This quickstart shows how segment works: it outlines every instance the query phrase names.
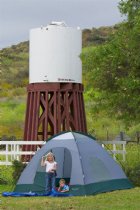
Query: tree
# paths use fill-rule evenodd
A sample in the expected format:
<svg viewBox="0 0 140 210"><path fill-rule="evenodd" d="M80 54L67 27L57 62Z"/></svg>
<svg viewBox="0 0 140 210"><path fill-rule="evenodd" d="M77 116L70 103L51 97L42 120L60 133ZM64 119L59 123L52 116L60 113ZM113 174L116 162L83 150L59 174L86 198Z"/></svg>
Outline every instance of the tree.
<svg viewBox="0 0 140 210"><path fill-rule="evenodd" d="M117 32L112 36L110 41L106 44L97 47L91 50L84 51L82 55L84 75L88 75L88 86L86 86L87 90L91 95L93 100L96 102L94 108L104 109L110 114L116 116L116 118L121 119L128 125L139 122L140 116L140 58L140 32L140 0L122 0L119 5L120 10L122 14L127 15L127 20L120 24ZM90 86L90 90L88 89Z"/></svg>

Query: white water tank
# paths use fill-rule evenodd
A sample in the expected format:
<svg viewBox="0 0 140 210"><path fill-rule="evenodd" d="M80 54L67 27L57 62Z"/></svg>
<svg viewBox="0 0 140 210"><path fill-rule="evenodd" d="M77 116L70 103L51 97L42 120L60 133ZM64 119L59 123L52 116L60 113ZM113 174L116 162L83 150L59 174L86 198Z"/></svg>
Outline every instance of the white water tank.
<svg viewBox="0 0 140 210"><path fill-rule="evenodd" d="M80 58L81 48L82 50L81 30L78 28L67 27L64 22L53 22L45 27L35 28L30 31L30 59L29 66L30 64L29 77L29 83L40 83L57 82L78 83L82 83L82 66Z"/></svg>

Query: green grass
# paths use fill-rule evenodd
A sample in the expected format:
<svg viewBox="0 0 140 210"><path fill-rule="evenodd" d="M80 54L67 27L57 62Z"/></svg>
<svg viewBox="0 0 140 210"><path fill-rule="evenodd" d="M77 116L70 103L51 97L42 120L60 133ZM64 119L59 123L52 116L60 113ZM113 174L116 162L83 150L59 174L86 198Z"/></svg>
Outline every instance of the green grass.
<svg viewBox="0 0 140 210"><path fill-rule="evenodd" d="M8 98L2 101L0 101L0 137L4 136L5 135L9 137L10 136L15 136L20 139L23 137L23 131L25 115L25 109L26 105L25 101L26 101L24 96L22 97L15 97L11 99L8 99Z"/></svg>
<svg viewBox="0 0 140 210"><path fill-rule="evenodd" d="M115 191L113 192L100 194L95 196L79 197L60 198L52 197L17 197L19 198L11 197L0 197L0 210L53 210L139 210L140 204L140 188L133 188L135 189L127 190Z"/></svg>
<svg viewBox="0 0 140 210"><path fill-rule="evenodd" d="M14 188L15 187L11 184L12 185L0 185L0 194L2 194L2 192L12 192Z"/></svg>
<svg viewBox="0 0 140 210"><path fill-rule="evenodd" d="M13 176L12 175L13 171L13 167L12 166L8 166L0 165L0 179L0 184L3 184L3 182L1 182L1 180L4 180L4 182L9 184L10 186L13 182ZM0 160L2 160L1 156L0 155Z"/></svg>

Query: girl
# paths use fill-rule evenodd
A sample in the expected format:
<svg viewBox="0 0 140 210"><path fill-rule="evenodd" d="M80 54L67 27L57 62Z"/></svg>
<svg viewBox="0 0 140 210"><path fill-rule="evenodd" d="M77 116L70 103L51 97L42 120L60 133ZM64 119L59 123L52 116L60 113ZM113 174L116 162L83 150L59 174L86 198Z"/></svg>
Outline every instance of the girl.
<svg viewBox="0 0 140 210"><path fill-rule="evenodd" d="M46 156L46 157L45 161L43 157L42 156L41 165L42 166L46 166L46 187L45 189L46 193L50 193L52 189L55 189L56 172L57 166L57 162L55 162L53 153L49 152Z"/></svg>

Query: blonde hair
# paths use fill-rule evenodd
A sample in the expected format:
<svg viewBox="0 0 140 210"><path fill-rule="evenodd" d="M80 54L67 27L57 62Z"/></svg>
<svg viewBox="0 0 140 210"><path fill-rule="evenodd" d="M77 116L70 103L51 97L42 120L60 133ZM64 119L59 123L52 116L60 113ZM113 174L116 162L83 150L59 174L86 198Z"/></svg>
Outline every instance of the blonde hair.
<svg viewBox="0 0 140 210"><path fill-rule="evenodd" d="M54 155L52 152L50 152L46 155L46 159L47 161L49 156L50 158L50 155L53 159L53 162L55 160Z"/></svg>
<svg viewBox="0 0 140 210"><path fill-rule="evenodd" d="M66 184L65 179L60 179L59 183L61 183L61 182L65 184L65 182Z"/></svg>

